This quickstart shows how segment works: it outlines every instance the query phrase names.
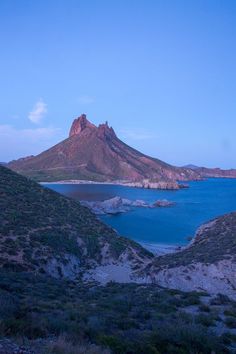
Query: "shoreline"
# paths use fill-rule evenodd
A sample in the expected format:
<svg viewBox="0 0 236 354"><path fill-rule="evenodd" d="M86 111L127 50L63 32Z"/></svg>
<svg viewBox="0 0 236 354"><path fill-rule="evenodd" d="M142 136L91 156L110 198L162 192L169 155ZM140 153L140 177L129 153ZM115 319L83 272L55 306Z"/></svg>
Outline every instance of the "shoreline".
<svg viewBox="0 0 236 354"><path fill-rule="evenodd" d="M162 256L166 254L175 253L180 251L189 245L168 244L159 243L145 242L134 241L138 243L144 248L151 252L156 256Z"/></svg>

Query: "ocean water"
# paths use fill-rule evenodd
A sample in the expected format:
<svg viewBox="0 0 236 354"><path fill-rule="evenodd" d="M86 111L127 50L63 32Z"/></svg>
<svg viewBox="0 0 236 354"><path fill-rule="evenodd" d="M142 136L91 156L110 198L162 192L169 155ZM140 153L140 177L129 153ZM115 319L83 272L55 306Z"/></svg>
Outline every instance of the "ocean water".
<svg viewBox="0 0 236 354"><path fill-rule="evenodd" d="M133 188L113 185L79 185L57 184L48 184L46 186L62 194L78 200L103 200L118 196L132 200L141 199L149 203L154 202L159 199L165 199L176 202L176 205L166 208L134 208L130 211L126 213L115 215L106 215L100 217L103 221L117 230L119 234L131 238L138 242L150 244L183 245L189 243L188 238L193 236L197 228L203 223L215 217L232 211L236 211L236 179L227 179L217 178L207 180L189 183L189 188L176 191L165 191L146 189Z"/></svg>

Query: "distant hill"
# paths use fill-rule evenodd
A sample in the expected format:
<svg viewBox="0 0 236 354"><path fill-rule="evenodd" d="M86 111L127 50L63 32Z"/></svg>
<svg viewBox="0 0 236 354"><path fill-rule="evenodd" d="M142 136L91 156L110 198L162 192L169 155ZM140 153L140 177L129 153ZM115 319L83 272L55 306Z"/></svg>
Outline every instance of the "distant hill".
<svg viewBox="0 0 236 354"><path fill-rule="evenodd" d="M203 177L211 177L218 178L216 177L225 178L236 178L236 169L231 169L225 170L218 168L210 168L202 167L195 170Z"/></svg>
<svg viewBox="0 0 236 354"><path fill-rule="evenodd" d="M98 220L94 214L78 203L38 184L0 165L0 237L1 241L0 248L0 267L7 270L28 271L50 275L57 278L79 279L88 269L101 265L116 264L118 268L126 259L130 274L133 268L152 258L150 253L134 242L125 238L118 236L115 231Z"/></svg>
<svg viewBox="0 0 236 354"><path fill-rule="evenodd" d="M191 164L189 164L182 167L185 168L194 170L199 169L199 167L195 165Z"/></svg>
<svg viewBox="0 0 236 354"><path fill-rule="evenodd" d="M88 121L85 114L74 120L68 138L60 143L36 156L32 156L13 161L8 164L8 167L20 173L34 178L39 181L52 181L76 179L99 181L111 181L118 180L135 182L147 179L153 182L157 182L172 183L171 187L177 185L176 181L195 179L199 179L199 175L195 173L192 169L185 169L172 166L162 161L143 154L124 143L117 137L114 131L107 123L96 126Z"/></svg>
<svg viewBox="0 0 236 354"><path fill-rule="evenodd" d="M217 178L217 177L224 178L236 178L236 169L231 169L225 170L218 168L214 168L200 167L190 164L189 164L182 167L189 169L190 169L196 172L202 177Z"/></svg>

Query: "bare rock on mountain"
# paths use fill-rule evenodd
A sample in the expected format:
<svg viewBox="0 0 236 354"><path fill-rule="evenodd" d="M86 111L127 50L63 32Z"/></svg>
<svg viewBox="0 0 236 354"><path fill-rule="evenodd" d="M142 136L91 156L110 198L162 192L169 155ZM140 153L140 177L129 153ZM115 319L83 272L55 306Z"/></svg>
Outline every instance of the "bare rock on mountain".
<svg viewBox="0 0 236 354"><path fill-rule="evenodd" d="M82 114L80 117L74 120L70 130L69 137L80 134L80 133L86 129L92 129L96 128L95 125L94 125L88 121L85 114Z"/></svg>

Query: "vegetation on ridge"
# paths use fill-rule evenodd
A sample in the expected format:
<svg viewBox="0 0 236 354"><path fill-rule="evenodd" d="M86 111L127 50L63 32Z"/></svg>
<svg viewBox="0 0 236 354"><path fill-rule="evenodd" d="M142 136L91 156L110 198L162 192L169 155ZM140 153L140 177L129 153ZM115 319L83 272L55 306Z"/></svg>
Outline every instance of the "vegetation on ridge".
<svg viewBox="0 0 236 354"><path fill-rule="evenodd" d="M81 343L87 343L89 349L92 342L98 345L91 353L138 354L164 354L168 353L179 354L209 354L213 352L217 354L230 353L235 349L236 303L223 295L211 297L204 293L194 292L185 293L177 290L166 290L154 284L145 285L108 283L105 287L94 282L86 283L70 280L62 276L57 279L49 276L44 267L49 260L57 260L66 267L69 255L79 263L79 268L84 269L94 263L100 264L104 249L104 245L108 245L110 258L115 262L126 249L135 250L141 263L142 259L150 260L152 256L140 246L134 242L118 236L115 231L101 222L85 207L11 171L4 167L0 167L0 207L2 212L0 217L0 335L4 338L9 337L13 340L20 339L29 343L32 354L67 354L78 353ZM42 344L34 350L34 341L40 338ZM200 236L195 242L203 242Z"/></svg>
<svg viewBox="0 0 236 354"><path fill-rule="evenodd" d="M46 263L51 259L56 259L66 265L68 261L66 255L77 257L81 266L85 266L94 261L100 263L102 256L102 249L106 243L109 248L109 254L115 260L129 247L135 249L137 253L146 257L151 257L150 253L134 242L117 235L113 229L105 225L100 221L86 208L82 206L77 202L65 197L34 182L0 165L0 237L1 241L0 248L0 265L6 269L33 270L44 271Z"/></svg>

